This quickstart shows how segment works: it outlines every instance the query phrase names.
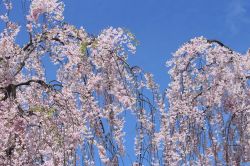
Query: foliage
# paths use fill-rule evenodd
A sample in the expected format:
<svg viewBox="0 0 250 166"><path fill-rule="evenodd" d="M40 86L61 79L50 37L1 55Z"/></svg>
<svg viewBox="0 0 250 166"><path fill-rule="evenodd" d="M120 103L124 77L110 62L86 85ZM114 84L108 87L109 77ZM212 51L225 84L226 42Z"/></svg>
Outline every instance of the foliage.
<svg viewBox="0 0 250 166"><path fill-rule="evenodd" d="M250 149L249 142L249 87L248 83L250 67L250 54L242 55L233 51L218 41L201 38L196 38L185 44L175 53L173 59L167 63L171 68L169 72L172 80L165 94L161 96L158 85L153 81L153 74L145 73L138 66L130 66L127 62L128 55L135 53L136 46L138 42L133 34L121 28L109 27L96 36L88 33L82 28L78 28L63 21L64 4L58 0L31 0L27 18L26 30L22 31L21 26L10 20L9 15L12 9L12 3L8 0L3 0L6 12L0 17L6 26L0 36L0 165L76 165L76 161L80 161L85 165L97 165L100 161L106 165L118 165L128 158L127 149L132 147L125 147L124 140L127 113L131 114L136 120L134 151L136 161L132 161L134 165L219 165L237 165L248 162L250 158L248 153ZM44 66L46 56L57 68L56 80L48 80L45 73L49 71ZM29 40L23 47L16 43L16 39L19 33L28 33ZM165 96L167 97L169 108L166 108Z"/></svg>
<svg viewBox="0 0 250 166"><path fill-rule="evenodd" d="M202 37L198 37L183 45L174 55L174 58L168 63L171 67L169 73L173 80L170 85L167 96L169 100L169 135L171 142L167 153L169 157L175 155L177 160L173 161L166 159L167 162L184 163L188 163L191 165L239 165L250 161L249 150L250 150L249 139L249 83L248 83L250 67L250 54L242 55L232 50L218 41L214 40L208 40ZM174 155L173 151L177 152Z"/></svg>

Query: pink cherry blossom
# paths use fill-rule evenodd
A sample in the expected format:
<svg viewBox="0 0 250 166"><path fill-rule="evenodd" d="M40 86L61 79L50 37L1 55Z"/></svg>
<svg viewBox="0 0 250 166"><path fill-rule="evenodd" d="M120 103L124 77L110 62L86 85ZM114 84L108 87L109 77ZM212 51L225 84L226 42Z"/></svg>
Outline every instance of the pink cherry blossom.
<svg viewBox="0 0 250 166"><path fill-rule="evenodd" d="M79 28L61 21L63 17L64 4L58 0L31 0L27 18L26 31L29 37L28 41L23 45L18 44L16 40L22 28L8 17L8 13L13 10L11 1L3 0L6 12L0 16L5 26L0 35L0 157L0 165L13 165L17 166L36 165L75 165L79 161L85 165L119 165L124 159L135 158L130 164L138 165L241 165L250 161L249 152L250 148L249 101L250 56L249 51L244 55L234 51L219 41L199 37L192 39L180 47L173 55L172 59L167 62L171 81L163 94L151 73L145 72L138 66L132 66L127 62L131 54L135 54L137 42L133 34L124 29L111 27L104 29L98 34L89 34L83 27ZM132 137L126 129L126 125L133 121L135 127L128 130L135 130L134 144L126 146L126 136ZM54 66L54 71L44 67L45 63ZM55 76L51 81L47 76L48 71ZM134 154L127 154L130 148L134 149ZM43 62L45 57L49 62ZM43 14L44 20L39 19Z"/></svg>

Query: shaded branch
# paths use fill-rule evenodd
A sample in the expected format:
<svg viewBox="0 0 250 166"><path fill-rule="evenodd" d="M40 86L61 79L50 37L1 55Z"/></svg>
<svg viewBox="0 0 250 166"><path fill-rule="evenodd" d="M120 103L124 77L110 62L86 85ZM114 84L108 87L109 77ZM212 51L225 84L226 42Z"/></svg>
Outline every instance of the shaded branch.
<svg viewBox="0 0 250 166"><path fill-rule="evenodd" d="M39 84L46 89L56 90L54 88L54 85L47 84L45 81L41 80L28 80L30 81L20 83L15 85L16 84L9 84L8 86L4 87L0 87L0 90L3 91L5 96L1 99L3 101L10 97L15 98L16 98L16 89L20 86L25 86L23 85L29 86L32 84L30 83L35 83ZM55 86L59 86L63 87L62 86L61 84L56 84Z"/></svg>
<svg viewBox="0 0 250 166"><path fill-rule="evenodd" d="M219 40L215 40L211 39L213 40L207 40L208 43L216 43L222 47L224 47L228 49L229 49L230 52L233 53L233 50L229 47L224 44L220 41Z"/></svg>

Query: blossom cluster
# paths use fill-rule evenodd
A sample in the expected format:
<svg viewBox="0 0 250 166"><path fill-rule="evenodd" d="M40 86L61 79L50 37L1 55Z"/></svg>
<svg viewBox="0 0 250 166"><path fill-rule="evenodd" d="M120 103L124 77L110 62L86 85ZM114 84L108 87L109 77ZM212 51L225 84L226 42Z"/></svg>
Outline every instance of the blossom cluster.
<svg viewBox="0 0 250 166"><path fill-rule="evenodd" d="M0 130L0 165L75 165L78 147L82 145L83 162L92 165L96 162L93 152L97 151L102 162L106 164L118 163L118 158L125 154L124 139L124 125L125 121L122 115L126 110L136 110L136 94L137 86L134 74L126 59L130 53L135 53L134 37L124 29L111 27L104 30L97 36L90 35L82 28L77 28L71 25L60 22L62 19L63 3L57 0L32 0L27 18L27 31L31 39L23 46L18 45L15 40L20 29L18 25L10 21L5 13L1 18L7 24L0 37L0 117L1 121ZM55 80L48 80L46 76L47 71L43 63L50 63L57 66ZM41 23L40 16L45 15L46 22ZM51 62L44 62L44 57L48 58Z"/></svg>
<svg viewBox="0 0 250 166"><path fill-rule="evenodd" d="M250 158L248 152L250 147L249 142L249 109L249 84L248 84L250 64L248 53L243 55L232 50L219 41L206 39L202 36L191 40L176 51L172 59L167 63L171 68L169 72L172 79L167 94L169 101L169 115L170 129L169 136L171 140L169 143L174 146L175 153L170 153L171 158L177 158L176 164L184 163L188 163L192 165L239 165L248 162Z"/></svg>
<svg viewBox="0 0 250 166"><path fill-rule="evenodd" d="M14 165L18 166L39 165L75 165L79 163L86 165L96 165L100 163L107 165L119 165L132 154L127 153L128 148L134 147L134 154L135 161L131 161L131 165L241 165L250 161L249 153L250 149L249 103L250 91L249 87L250 71L250 52L243 55L232 50L219 41L215 40L209 40L203 37L194 38L182 46L173 54L173 58L167 62L171 82L165 92L161 94L159 86L154 80L153 74L147 73L137 66L129 66L128 57L136 52L137 42L133 34L124 29L110 27L103 30L97 35L90 34L83 28L78 28L63 21L64 4L58 0L31 0L27 17L26 31L30 40L22 46L15 41L22 27L9 18L9 13L12 9L12 3L8 0L3 0L7 12L0 17L6 27L0 34L0 165ZM127 114L134 119L135 131L134 146L125 147L125 139L126 133L125 128L128 121ZM53 79L49 79L47 73L53 74ZM43 66L52 65L52 69Z"/></svg>

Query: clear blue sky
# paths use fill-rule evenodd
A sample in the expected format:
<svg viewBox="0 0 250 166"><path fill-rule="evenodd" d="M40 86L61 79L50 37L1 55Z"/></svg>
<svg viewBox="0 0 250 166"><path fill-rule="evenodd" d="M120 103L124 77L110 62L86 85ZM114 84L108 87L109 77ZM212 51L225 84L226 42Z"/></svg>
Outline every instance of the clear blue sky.
<svg viewBox="0 0 250 166"><path fill-rule="evenodd" d="M66 6L65 11L65 20L77 26L82 26L88 31L96 34L104 28L109 26L118 27L125 27L135 34L140 43L135 56L129 58L130 63L138 65L142 67L147 71L152 72L155 76L156 81L161 85L161 89L166 88L169 82L169 78L165 65L165 61L171 58L171 54L182 44L192 38L198 36L203 36L210 39L216 39L222 41L223 43L240 52L245 52L250 46L250 1L246 0L64 0Z"/></svg>
<svg viewBox="0 0 250 166"><path fill-rule="evenodd" d="M250 0L64 0L65 4L65 21L77 26L83 26L88 32L98 34L102 29L110 26L117 27L123 27L128 29L134 34L140 42L136 55L129 58L130 64L141 66L144 70L154 74L156 82L160 84L162 90L167 87L169 81L169 77L164 63L171 58L171 54L179 48L181 44L196 36L203 36L209 39L216 39L221 41L233 49L243 53L250 47ZM127 123L126 129L127 135L127 145L131 146L129 153L133 155L133 139L134 133L127 129L134 129L133 123ZM23 19L25 16L20 9L18 13L13 13L13 16ZM13 0L15 8L20 8L21 4L20 0ZM18 39L20 43L24 42L23 35ZM52 76L52 69L48 74ZM1 30L4 26L0 25Z"/></svg>
<svg viewBox="0 0 250 166"><path fill-rule="evenodd" d="M177 50L183 43L196 36L203 36L209 39L216 39L221 41L233 49L240 52L245 53L250 46L250 0L63 0L65 4L65 21L77 26L78 27L82 26L90 33L98 34L101 30L110 26L117 27L122 27L129 30L134 34L140 42L135 56L130 56L129 60L130 64L140 66L146 71L154 74L156 82L160 84L162 90L166 88L169 82L168 70L165 66L165 62L171 58L171 54ZM22 9L22 2L30 0L12 0L15 11L10 15L17 19L19 23L23 26L25 14ZM21 34L18 38L19 43L23 43L27 37ZM53 73L47 73L51 78ZM1 22L0 29L4 28ZM3 8L0 8L1 13ZM46 66L49 68L52 66Z"/></svg>
<svg viewBox="0 0 250 166"><path fill-rule="evenodd" d="M116 27L123 27L128 29L135 34L140 43L138 47L136 55L129 58L129 62L134 65L139 65L146 71L153 73L158 84L160 84L162 90L167 87L169 81L168 70L165 66L165 62L171 58L171 54L177 50L183 43L196 36L203 36L209 39L216 39L221 41L233 49L240 52L245 53L250 46L250 0L65 0L65 20L70 23L78 26L82 26L88 31L96 34L104 28L111 26ZM127 149L129 154L133 154L133 139L134 134L132 130L134 127L132 122L126 123L126 143L129 147ZM127 160L125 163L129 163Z"/></svg>

